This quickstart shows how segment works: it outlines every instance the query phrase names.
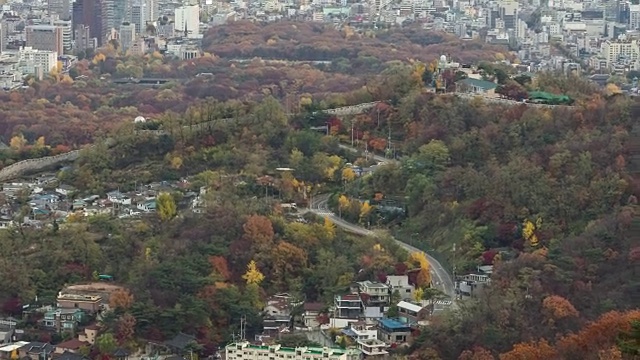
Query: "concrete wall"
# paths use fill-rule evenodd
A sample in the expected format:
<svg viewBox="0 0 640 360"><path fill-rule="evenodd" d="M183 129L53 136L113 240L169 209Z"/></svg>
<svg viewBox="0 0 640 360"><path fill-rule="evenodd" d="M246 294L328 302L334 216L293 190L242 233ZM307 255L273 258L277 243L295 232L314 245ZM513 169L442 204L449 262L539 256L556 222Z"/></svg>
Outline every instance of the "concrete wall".
<svg viewBox="0 0 640 360"><path fill-rule="evenodd" d="M39 171L46 168L58 165L64 162L73 161L77 159L80 154L80 150L75 150L62 154L34 159L29 159L17 162L0 170L0 181L6 181L20 176L26 173Z"/></svg>

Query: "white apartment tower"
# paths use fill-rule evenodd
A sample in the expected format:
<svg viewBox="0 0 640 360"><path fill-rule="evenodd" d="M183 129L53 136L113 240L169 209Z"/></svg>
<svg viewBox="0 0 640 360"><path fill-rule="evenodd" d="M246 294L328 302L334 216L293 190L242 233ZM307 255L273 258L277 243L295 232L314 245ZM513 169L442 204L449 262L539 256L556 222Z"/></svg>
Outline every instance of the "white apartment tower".
<svg viewBox="0 0 640 360"><path fill-rule="evenodd" d="M200 25L199 16L199 5L186 5L175 9L175 15L174 28L177 36L178 35L186 36L188 38L199 38L199 29Z"/></svg>
<svg viewBox="0 0 640 360"><path fill-rule="evenodd" d="M633 4L629 4L629 29L631 30L635 30L640 28L640 5Z"/></svg>

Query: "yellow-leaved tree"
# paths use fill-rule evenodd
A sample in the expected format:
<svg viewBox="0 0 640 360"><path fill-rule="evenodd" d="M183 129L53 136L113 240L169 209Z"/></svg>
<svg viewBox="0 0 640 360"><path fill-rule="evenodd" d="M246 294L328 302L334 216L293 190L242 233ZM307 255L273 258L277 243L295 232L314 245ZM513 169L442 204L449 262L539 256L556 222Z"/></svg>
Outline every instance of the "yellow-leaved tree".
<svg viewBox="0 0 640 360"><path fill-rule="evenodd" d="M335 237L335 231L336 227L334 223L333 223L327 216L324 221L324 225L323 226L329 240L333 240Z"/></svg>
<svg viewBox="0 0 640 360"><path fill-rule="evenodd" d="M27 142L27 141L22 134L18 134L20 135L13 136L10 140L10 147L15 150L19 150L26 146Z"/></svg>
<svg viewBox="0 0 640 360"><path fill-rule="evenodd" d="M414 300L418 302L422 300L424 294L424 290L421 288L419 288L415 290L413 296Z"/></svg>
<svg viewBox="0 0 640 360"><path fill-rule="evenodd" d="M157 197L156 204L157 210L161 220L166 221L170 220L177 215L177 210L175 202L172 195L168 193L162 193Z"/></svg>
<svg viewBox="0 0 640 360"><path fill-rule="evenodd" d="M338 200L338 204L340 209L341 210L345 209L349 207L350 203L349 199L344 195L341 195Z"/></svg>
<svg viewBox="0 0 640 360"><path fill-rule="evenodd" d="M255 261L251 260L248 264L247 266L247 270L243 276L242 277L246 282L248 284L253 284L258 285L263 281L265 277L259 270Z"/></svg>
<svg viewBox="0 0 640 360"><path fill-rule="evenodd" d="M368 218L371 212L372 208L372 206L368 203L370 202L364 202L360 210L360 221L363 222Z"/></svg>
<svg viewBox="0 0 640 360"><path fill-rule="evenodd" d="M345 182L349 182L353 181L356 177L356 173L355 172L352 168L348 167L347 167L342 170L342 180Z"/></svg>
<svg viewBox="0 0 640 360"><path fill-rule="evenodd" d="M523 226L522 234L524 239L529 242L532 247L535 247L539 245L539 240L535 232L540 229L542 225L542 219L539 217L535 224L531 221L527 219L524 221Z"/></svg>
<svg viewBox="0 0 640 360"><path fill-rule="evenodd" d="M426 257L424 253L420 252L414 252L410 254L409 261L410 265L414 266L418 265L419 269L416 280L418 288L422 288L430 286L431 282L430 264Z"/></svg>

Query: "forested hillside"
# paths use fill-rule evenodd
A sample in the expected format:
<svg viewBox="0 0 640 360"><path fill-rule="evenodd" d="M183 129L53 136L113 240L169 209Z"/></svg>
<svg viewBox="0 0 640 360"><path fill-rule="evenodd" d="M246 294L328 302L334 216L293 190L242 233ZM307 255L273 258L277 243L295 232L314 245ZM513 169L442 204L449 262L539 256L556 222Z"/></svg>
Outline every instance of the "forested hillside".
<svg viewBox="0 0 640 360"><path fill-rule="evenodd" d="M637 313L606 315L626 324L617 329L609 323L611 333L598 340L588 338L595 332L586 324L611 310L625 311L636 309L640 301L640 281L636 278L640 265L640 215L637 203L640 187L637 166L640 106L635 100L621 96L606 97L593 89L582 94L581 106L547 108L522 105L503 106L485 103L480 99L469 101L450 96L438 96L418 90L409 92L395 108L379 107L365 117L357 118L358 138L364 140L388 132L395 138L400 161L382 167L349 189L352 197L399 199L407 211L407 219L390 223L406 241L439 252L461 273L472 272L480 265L495 265L491 286L474 299L464 303L459 314L444 317L425 329L413 355L417 359L457 359L463 350L480 346L477 356L507 352L517 343L544 339L551 345L518 346L503 359L598 359L598 351L614 347L622 331L629 328L631 319L638 319ZM635 350L626 349L622 354L629 357ZM577 337L567 336L576 331ZM377 122L382 111L382 122Z"/></svg>

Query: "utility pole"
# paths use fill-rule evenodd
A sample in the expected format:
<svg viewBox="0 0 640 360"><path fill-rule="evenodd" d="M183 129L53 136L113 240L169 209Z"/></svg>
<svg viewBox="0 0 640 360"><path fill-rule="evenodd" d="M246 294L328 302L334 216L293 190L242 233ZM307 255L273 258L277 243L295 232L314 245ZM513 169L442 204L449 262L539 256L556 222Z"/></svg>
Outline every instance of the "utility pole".
<svg viewBox="0 0 640 360"><path fill-rule="evenodd" d="M353 147L354 143L354 122L352 119L351 124L351 147Z"/></svg>
<svg viewBox="0 0 640 360"><path fill-rule="evenodd" d="M245 334L246 328L245 330L246 322L246 316L244 315L242 315L240 321L241 321L240 326L240 333L241 341L244 341L245 339Z"/></svg>

